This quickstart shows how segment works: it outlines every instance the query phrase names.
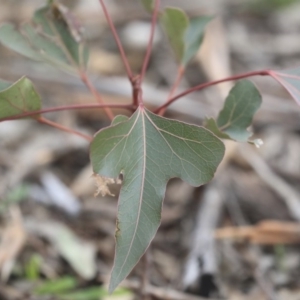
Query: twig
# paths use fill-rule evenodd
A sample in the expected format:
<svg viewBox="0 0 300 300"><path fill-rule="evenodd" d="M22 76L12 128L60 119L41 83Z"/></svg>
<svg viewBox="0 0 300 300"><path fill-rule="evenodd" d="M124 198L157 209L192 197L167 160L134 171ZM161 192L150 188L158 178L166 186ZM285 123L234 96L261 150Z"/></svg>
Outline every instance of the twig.
<svg viewBox="0 0 300 300"><path fill-rule="evenodd" d="M207 300L207 298L204 298L197 296L185 293L172 289L168 288L164 288L158 287L148 284L146 287L146 291L148 295L152 295L156 298L164 300L168 299L173 300ZM131 289L135 290L139 290L140 289L140 285L139 281L125 279L120 285L120 286ZM104 282L108 282L108 278L102 277L101 275L100 280L100 281ZM218 300L216 299L210 298L210 300Z"/></svg>
<svg viewBox="0 0 300 300"><path fill-rule="evenodd" d="M4 121L21 119L23 118L36 116L40 114L46 113L57 112L55 111L74 110L89 109L96 108L98 109L108 107L113 108L117 108L126 109L131 111L132 110L132 106L131 104L127 105L121 104L96 104L92 103L94 104L74 105L68 105L50 108L39 110L29 112L25 112L17 115L0 119L0 122Z"/></svg>
<svg viewBox="0 0 300 300"><path fill-rule="evenodd" d="M173 96L177 89L181 81L185 71L185 68L181 65L180 65L177 72L177 76L174 84L171 89L167 100L166 103L168 103ZM167 107L163 107L159 112L159 115L164 115L165 112Z"/></svg>
<svg viewBox="0 0 300 300"><path fill-rule="evenodd" d="M83 82L87 87L93 95L97 101L101 104L105 104L105 103L102 98L100 94L93 85L89 79L85 72L81 72L80 75L81 78ZM114 115L109 107L104 107L105 112L111 121L112 119L113 121Z"/></svg>
<svg viewBox="0 0 300 300"><path fill-rule="evenodd" d="M127 58L123 47L120 39L117 32L112 20L105 5L104 0L99 0L99 1L101 5L105 16L113 35L117 45L123 62L127 73L127 75L130 81L132 81L133 76L132 71Z"/></svg>
<svg viewBox="0 0 300 300"><path fill-rule="evenodd" d="M163 108L167 107L175 101L193 92L202 90L202 89L221 83L229 81L232 81L241 79L254 76L266 76L270 75L270 71L268 70L264 70L260 71L256 71L237 75L218 80L204 83L191 88L183 92L172 98L167 102L155 110L155 113L160 113L160 112Z"/></svg>
<svg viewBox="0 0 300 300"><path fill-rule="evenodd" d="M143 256L141 262L142 260L143 266L143 271L141 279L141 284L140 289L141 297L146 299L147 297L147 289L146 291L147 286L149 283L149 266L150 262L149 253L149 249L147 249L147 250Z"/></svg>
<svg viewBox="0 0 300 300"><path fill-rule="evenodd" d="M156 0L152 17L151 30L150 36L147 48L146 53L143 64L140 76L140 82L142 83L148 66L153 46L154 35L155 33L155 28L159 11L160 4L160 0Z"/></svg>
<svg viewBox="0 0 300 300"><path fill-rule="evenodd" d="M278 298L274 289L267 281L267 276L261 271L259 267L257 267L254 272L254 274L256 281L267 298L267 300L277 300Z"/></svg>
<svg viewBox="0 0 300 300"><path fill-rule="evenodd" d="M279 176L275 173L272 170L264 160L248 146L247 149L246 146L240 151L241 154L248 162L256 172L261 179L280 195L285 202L291 214L296 220L300 221L300 194L287 183ZM245 152L245 147L247 150Z"/></svg>
<svg viewBox="0 0 300 300"><path fill-rule="evenodd" d="M194 284L198 277L204 274L215 274L217 271L217 266L214 242L214 232L219 222L221 214L224 204L224 200L221 195L220 188L215 182L207 187L200 206L195 227L195 231L193 237L193 241L185 269L183 281L185 287L188 287ZM199 264L200 260L202 263L202 268Z"/></svg>
<svg viewBox="0 0 300 300"><path fill-rule="evenodd" d="M55 122L54 122L42 117L38 117L40 118L35 119L39 122L50 126L66 132L74 134L83 138L90 142L91 142L93 138L90 136L79 132L70 128L64 126Z"/></svg>

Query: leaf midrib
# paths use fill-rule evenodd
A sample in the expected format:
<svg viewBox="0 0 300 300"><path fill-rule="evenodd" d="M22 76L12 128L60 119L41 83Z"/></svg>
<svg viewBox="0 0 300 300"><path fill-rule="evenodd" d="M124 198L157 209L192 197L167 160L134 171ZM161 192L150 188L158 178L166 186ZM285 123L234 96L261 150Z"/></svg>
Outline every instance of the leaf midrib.
<svg viewBox="0 0 300 300"><path fill-rule="evenodd" d="M244 116L244 114L247 110L251 104L249 103L245 106L244 107L241 113L238 114L240 115L235 118L233 118L233 117L235 113L236 108L238 104L238 102L242 97L244 95L241 95L239 99L234 103L234 107L230 114L230 116L226 124L225 124L219 128L221 131L225 131L226 130L230 127L234 127L237 122Z"/></svg>
<svg viewBox="0 0 300 300"><path fill-rule="evenodd" d="M139 115L138 115L136 120L127 136L128 137L132 131L137 122L137 121L140 117L140 113L142 116L142 128L144 153L143 154L144 159L143 163L142 174L142 183L140 191L139 204L137 218L133 235L131 240L130 245L123 263L118 274L117 279L119 278L130 254L133 243L137 234L137 231L141 213L142 204L144 187L145 180L146 166L146 154L147 156L146 149L146 139L145 124L144 113L139 111Z"/></svg>

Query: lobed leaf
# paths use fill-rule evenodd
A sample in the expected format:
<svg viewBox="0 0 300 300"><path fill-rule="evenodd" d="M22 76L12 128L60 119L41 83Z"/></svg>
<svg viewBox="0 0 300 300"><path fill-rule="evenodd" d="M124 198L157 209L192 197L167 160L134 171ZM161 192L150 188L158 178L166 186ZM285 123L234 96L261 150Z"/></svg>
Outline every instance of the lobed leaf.
<svg viewBox="0 0 300 300"><path fill-rule="evenodd" d="M40 98L38 94L35 90L33 85L31 81L25 77L23 77L15 83L11 85L4 90L0 91L0 120L6 118L21 114L26 112L37 111L41 109L41 102Z"/></svg>
<svg viewBox="0 0 300 300"><path fill-rule="evenodd" d="M252 134L247 129L251 124L254 115L261 105L262 100L259 92L253 83L247 80L241 80L231 90L227 98L226 98L224 106L219 115L216 122L213 118L206 120L206 127L219 137L225 139L229 139L246 142Z"/></svg>
<svg viewBox="0 0 300 300"><path fill-rule="evenodd" d="M113 291L122 280L129 274L146 250L154 236L160 224L162 204L168 180L174 177L178 177L194 186L198 186L207 182L212 179L216 170L224 155L224 145L216 136L204 128L160 117L143 108L139 108L128 120L101 130L96 135L91 144L90 154L94 172L104 177L117 178L120 174L124 176L119 198L119 207L117 220L116 243L116 249L114 265L112 272L109 290Z"/></svg>
<svg viewBox="0 0 300 300"><path fill-rule="evenodd" d="M75 69L85 68L87 63L88 57L87 49L84 45L81 34L82 30L75 19L70 13L67 8L62 5L55 2L47 4L48 5L36 11L31 22L22 26L19 31L12 24L4 24L0 29L0 42L7 47L26 57L34 60L47 62L59 67L69 72Z"/></svg>
<svg viewBox="0 0 300 300"><path fill-rule="evenodd" d="M185 67L199 49L202 43L204 37L204 33L206 25L212 20L212 17L206 16L199 17L189 20L185 12L180 9L176 8L166 8L163 13L161 17L162 25L169 39L177 60Z"/></svg>
<svg viewBox="0 0 300 300"><path fill-rule="evenodd" d="M281 71L270 71L270 75L280 83L289 93L294 99L297 103L299 106L300 104L300 67L295 68Z"/></svg>

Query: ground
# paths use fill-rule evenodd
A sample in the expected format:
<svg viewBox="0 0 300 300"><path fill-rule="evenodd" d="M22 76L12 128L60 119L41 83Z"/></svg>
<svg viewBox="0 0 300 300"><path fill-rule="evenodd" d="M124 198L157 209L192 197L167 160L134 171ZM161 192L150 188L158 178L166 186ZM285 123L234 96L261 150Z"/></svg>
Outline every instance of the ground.
<svg viewBox="0 0 300 300"><path fill-rule="evenodd" d="M300 197L300 145L299 128L300 108L276 82L269 78L255 77L253 80L263 95L263 104L255 119L252 130L256 138L263 139L264 145L258 149L251 145L226 142L226 156L213 181L204 187L194 188L176 179L169 182L163 212L162 224L146 255L123 284L118 297L104 295L113 260L115 223L117 207L117 197L94 195L97 189L89 161L88 142L79 138L29 120L0 123L0 212L1 216L0 237L0 299L28 299L130 299L201 299L206 296L216 299L300 299L299 219L296 214ZM210 14L217 16L207 29L204 45L188 68L179 90L199 83L249 71L264 69L279 69L300 66L299 1L239 1L235 0L217 1L168 1L162 5L180 5L191 16ZM97 0L84 1L66 1L83 22L90 51L89 70L92 80L107 102L129 103L131 96L124 69L113 40ZM25 75L31 79L42 96L45 108L66 104L92 103L96 101L78 78L66 75L48 66L29 61L0 45L0 78L13 81ZM144 54L150 18L136 0L106 1L119 31L131 64L136 73L140 70ZM154 49L146 79L144 96L147 105L150 109L164 102L175 77L177 66L163 32L158 28ZM190 95L169 108L166 116L200 125L206 116L216 116L231 86L231 83ZM90 135L110 123L102 110L85 110L80 112L64 112L49 114L50 118L66 126L74 127ZM35 9L40 5L40 1L28 0L22 2L2 0L0 12L0 23L7 22L21 23L29 19ZM189 260L197 264L196 270L203 272L195 280L189 281L190 269ZM112 185L112 194L118 195L119 185ZM116 109L115 114L128 112Z"/></svg>

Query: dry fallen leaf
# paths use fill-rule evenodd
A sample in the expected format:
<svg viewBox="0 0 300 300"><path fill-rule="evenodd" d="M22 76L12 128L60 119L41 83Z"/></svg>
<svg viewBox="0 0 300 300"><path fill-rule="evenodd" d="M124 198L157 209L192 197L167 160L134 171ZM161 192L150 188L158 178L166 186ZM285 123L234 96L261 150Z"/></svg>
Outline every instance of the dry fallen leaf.
<svg viewBox="0 0 300 300"><path fill-rule="evenodd" d="M285 244L300 244L300 227L298 223L292 222L277 221L269 220L265 221L261 222L254 226L230 227L226 227L216 230L215 235L216 240L217 239L246 240L254 244L270 245Z"/></svg>
<svg viewBox="0 0 300 300"><path fill-rule="evenodd" d="M11 215L11 219L4 230L1 236L0 251L0 266L1 278L4 282L8 279L14 266L16 258L23 247L25 243L26 239L26 234L23 226L22 217L20 210L16 207L12 207L10 210Z"/></svg>

